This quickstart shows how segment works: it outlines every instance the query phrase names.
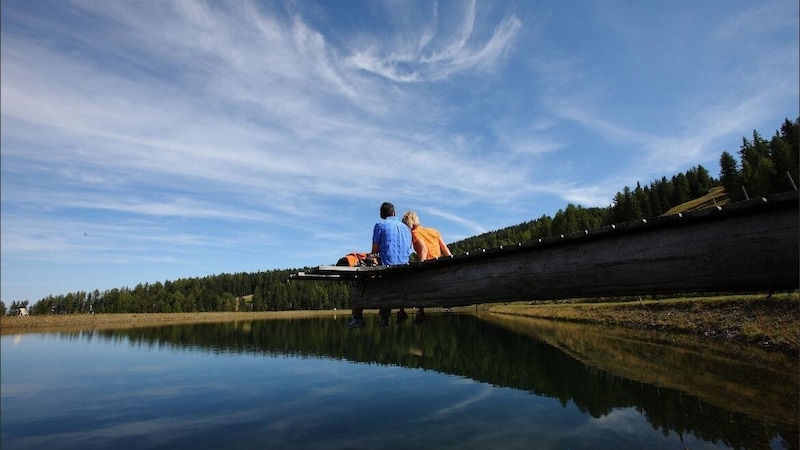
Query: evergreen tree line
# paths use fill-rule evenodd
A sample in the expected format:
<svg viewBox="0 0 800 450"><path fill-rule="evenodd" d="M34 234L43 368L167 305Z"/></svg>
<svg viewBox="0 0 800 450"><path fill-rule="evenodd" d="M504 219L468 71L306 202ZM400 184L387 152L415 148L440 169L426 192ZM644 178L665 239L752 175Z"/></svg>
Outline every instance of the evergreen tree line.
<svg viewBox="0 0 800 450"><path fill-rule="evenodd" d="M492 248L556 236L628 221L662 215L674 207L704 196L713 188L722 185L729 199L733 201L795 190L800 166L800 117L793 122L786 118L781 127L769 141L764 140L757 131L753 131L753 140L744 139L739 151L740 163L728 152L723 152L720 161L720 180L714 179L705 167L699 165L669 178L663 177L642 188L638 181L634 190L627 186L615 195L612 205L606 208L585 208L579 205L570 204L552 217L544 215L537 219L465 239L449 245L451 250L455 254L486 248Z"/></svg>
<svg viewBox="0 0 800 450"><path fill-rule="evenodd" d="M643 188L638 182L634 191L627 186L620 192L615 195L613 204L605 208L586 208L579 205L570 204L564 209L559 211L552 217L544 215L537 219L465 239L451 244L450 249L455 254L486 248L492 248L509 245L597 228L607 225L621 223L633 220L661 215L673 207L703 196L718 183L703 166L696 166L684 173L677 174L670 179L664 177L651 183Z"/></svg>
<svg viewBox="0 0 800 450"><path fill-rule="evenodd" d="M225 274L196 278L189 278L172 281L140 284L133 288L116 288L104 291L80 292L43 298L29 308L31 314L141 313L220 312L247 311L258 311L342 309L348 307L349 284L337 282L287 282L289 275L297 270L282 269L264 272ZM18 308L16 301L9 310L10 315Z"/></svg>
<svg viewBox="0 0 800 450"><path fill-rule="evenodd" d="M798 174L800 167L799 149L800 145L800 117L793 122L786 119L780 128L769 141L762 138L758 132L754 130L752 142L745 137L739 151L741 165L738 164L734 156L724 151L720 159L720 181L732 200L740 200L793 190L797 190Z"/></svg>
<svg viewBox="0 0 800 450"><path fill-rule="evenodd" d="M663 214L673 207L706 195L711 188L722 185L732 201L796 189L800 164L800 117L793 122L788 119L768 142L754 130L752 142L745 137L739 151L740 162L727 152L723 152L720 161L720 180L714 179L704 167L698 166L669 178L663 177L642 188L638 181L634 190L627 186L615 196L612 206L604 208L587 208L571 204L551 217L544 215L537 219L465 239L449 244L451 251L458 254L478 249L509 245ZM105 291L79 292L43 298L29 307L31 314L134 313L200 312L223 311L257 311L343 309L348 307L350 284L335 282L287 282L289 275L297 270L281 269L265 272L226 274L161 282L140 284L133 288L116 288ZM13 302L7 313L14 314L30 303L26 300ZM0 314L6 314L5 304L0 302Z"/></svg>

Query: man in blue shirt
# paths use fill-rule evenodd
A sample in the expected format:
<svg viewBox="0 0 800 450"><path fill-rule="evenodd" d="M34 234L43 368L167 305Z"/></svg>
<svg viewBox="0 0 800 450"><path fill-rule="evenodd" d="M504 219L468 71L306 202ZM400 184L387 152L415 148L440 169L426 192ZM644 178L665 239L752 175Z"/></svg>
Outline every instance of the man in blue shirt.
<svg viewBox="0 0 800 450"><path fill-rule="evenodd" d="M393 204L386 202L381 205L380 211L380 215L383 220L375 224L373 231L372 246L372 253L377 253L379 254L382 265L398 265L407 264L412 251L412 239L409 227L396 217Z"/></svg>
<svg viewBox="0 0 800 450"><path fill-rule="evenodd" d="M385 201L380 208L380 216L382 221L375 224L373 231L372 246L372 253L377 253L380 258L381 265L399 265L408 263L412 250L412 240L410 228L397 218L393 204ZM349 328L366 326L363 317L363 309L353 308L351 321L347 324ZM379 312L380 317L379 326L388 326L390 313L388 308L381 308Z"/></svg>

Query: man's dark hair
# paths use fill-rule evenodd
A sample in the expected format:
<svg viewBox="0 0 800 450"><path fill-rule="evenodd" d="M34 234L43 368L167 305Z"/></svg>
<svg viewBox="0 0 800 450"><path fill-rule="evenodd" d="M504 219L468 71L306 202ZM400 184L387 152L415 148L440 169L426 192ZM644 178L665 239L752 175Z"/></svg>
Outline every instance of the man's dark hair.
<svg viewBox="0 0 800 450"><path fill-rule="evenodd" d="M381 219L386 219L387 217L394 216L395 214L395 209L393 204L389 202L385 202L381 205L380 210L380 215Z"/></svg>

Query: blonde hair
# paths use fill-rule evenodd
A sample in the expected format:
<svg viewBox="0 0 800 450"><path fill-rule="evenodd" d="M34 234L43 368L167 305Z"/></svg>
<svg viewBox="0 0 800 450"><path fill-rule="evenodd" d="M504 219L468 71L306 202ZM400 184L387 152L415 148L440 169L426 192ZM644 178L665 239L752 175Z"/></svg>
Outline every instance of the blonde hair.
<svg viewBox="0 0 800 450"><path fill-rule="evenodd" d="M409 211L404 214L402 218L402 222L408 226L408 227L413 229L414 227L419 225L420 223L418 216L414 211Z"/></svg>

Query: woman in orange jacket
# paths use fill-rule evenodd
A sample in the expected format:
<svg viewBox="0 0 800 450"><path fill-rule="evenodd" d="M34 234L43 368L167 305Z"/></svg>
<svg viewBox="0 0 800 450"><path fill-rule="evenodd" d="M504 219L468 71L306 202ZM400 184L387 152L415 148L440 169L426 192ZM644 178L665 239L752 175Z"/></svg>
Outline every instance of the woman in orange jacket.
<svg viewBox="0 0 800 450"><path fill-rule="evenodd" d="M420 261L437 258L443 256L451 256L451 252L445 243L439 231L435 229L421 226L418 215L413 211L408 211L403 215L402 220L411 230L412 240L412 245ZM415 319L415 323L420 324L424 319L424 309L419 307ZM398 313L398 318L405 316L405 312L401 309Z"/></svg>

